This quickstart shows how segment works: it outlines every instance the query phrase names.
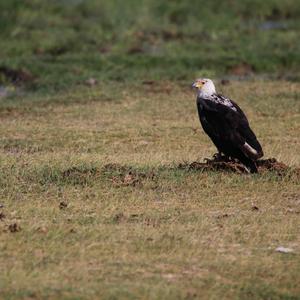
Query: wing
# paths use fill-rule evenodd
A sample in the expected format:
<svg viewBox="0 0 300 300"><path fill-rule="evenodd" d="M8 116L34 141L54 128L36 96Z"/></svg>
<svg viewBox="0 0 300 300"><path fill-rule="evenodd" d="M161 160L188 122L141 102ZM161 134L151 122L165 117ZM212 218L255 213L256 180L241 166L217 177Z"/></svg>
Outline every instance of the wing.
<svg viewBox="0 0 300 300"><path fill-rule="evenodd" d="M246 116L239 106L233 101L220 95L215 95L213 99L199 99L198 102L202 109L211 119L205 123L206 126L209 130L209 136L213 139L219 139L225 142L233 144L237 147L248 157L252 159L257 159L263 156L262 148L250 126Z"/></svg>

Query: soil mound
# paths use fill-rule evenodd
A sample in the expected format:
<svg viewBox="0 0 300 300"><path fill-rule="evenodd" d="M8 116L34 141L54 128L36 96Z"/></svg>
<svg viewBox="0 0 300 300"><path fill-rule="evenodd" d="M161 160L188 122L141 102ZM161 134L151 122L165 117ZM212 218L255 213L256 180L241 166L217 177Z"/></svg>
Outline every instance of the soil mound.
<svg viewBox="0 0 300 300"><path fill-rule="evenodd" d="M241 173L247 173L247 171L242 164L235 160L231 160L227 158L222 156L223 157L215 157L212 159L205 159L205 162L199 162L197 161L190 163L179 164L178 168L183 169L193 170L208 171L223 171ZM290 175L295 175L300 179L300 168L293 168L283 163L278 161L274 158L267 159L257 160L258 173L274 172L281 176Z"/></svg>

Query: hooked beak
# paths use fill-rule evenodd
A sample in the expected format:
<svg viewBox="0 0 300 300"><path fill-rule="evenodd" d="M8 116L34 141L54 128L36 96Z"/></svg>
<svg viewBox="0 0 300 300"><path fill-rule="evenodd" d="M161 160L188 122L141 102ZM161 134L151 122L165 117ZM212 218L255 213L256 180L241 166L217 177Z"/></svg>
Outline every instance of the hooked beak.
<svg viewBox="0 0 300 300"><path fill-rule="evenodd" d="M201 88L203 84L201 82L197 81L192 84L192 88L200 89Z"/></svg>

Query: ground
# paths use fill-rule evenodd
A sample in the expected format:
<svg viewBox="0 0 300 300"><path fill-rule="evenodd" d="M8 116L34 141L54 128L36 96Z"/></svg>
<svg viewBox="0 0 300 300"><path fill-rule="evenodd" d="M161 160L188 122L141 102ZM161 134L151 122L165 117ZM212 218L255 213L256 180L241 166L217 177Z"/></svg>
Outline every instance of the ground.
<svg viewBox="0 0 300 300"><path fill-rule="evenodd" d="M300 165L299 148L299 85L294 82L232 82L224 86L217 82L219 88L238 102L245 111L265 150L265 157L275 157L291 167L291 172L283 175L273 172L251 175L222 171L199 171L182 168L178 165L210 157L216 150L200 128L196 110L194 95L189 86L170 82L158 82L129 87L119 84L78 88L74 91L60 93L46 102L32 99L12 104L1 111L1 177L0 294L4 299L33 298L89 299L94 298L117 299L191 299L195 298L212 299L226 298L231 299L298 299L300 291L299 279L299 221L300 205L299 178L293 170ZM291 248L295 251L289 254L279 253L274 250L280 246Z"/></svg>
<svg viewBox="0 0 300 300"><path fill-rule="evenodd" d="M205 1L112 0L108 1L84 0L36 1L1 0L0 5L0 247L0 299L294 299L300 299L300 177L299 135L300 129L300 51L299 47L300 9L299 0L257 0ZM260 168L260 174L244 174L240 168L216 165L202 166L206 158L211 159L216 150L200 127L191 83L199 76L212 78L220 92L236 101L247 114L251 125L263 147L266 159L274 158L279 162L274 169ZM276 251L277 247L291 248L290 254Z"/></svg>

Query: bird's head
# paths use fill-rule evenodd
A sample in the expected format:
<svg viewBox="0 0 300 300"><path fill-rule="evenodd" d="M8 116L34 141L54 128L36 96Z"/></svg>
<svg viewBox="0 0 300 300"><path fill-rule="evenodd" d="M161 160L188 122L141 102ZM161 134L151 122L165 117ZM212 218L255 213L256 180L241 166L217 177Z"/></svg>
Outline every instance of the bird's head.
<svg viewBox="0 0 300 300"><path fill-rule="evenodd" d="M193 88L197 90L197 92L198 96L203 97L208 97L216 93L216 90L213 81L209 79L205 79L199 78L201 79L197 79L192 85Z"/></svg>

